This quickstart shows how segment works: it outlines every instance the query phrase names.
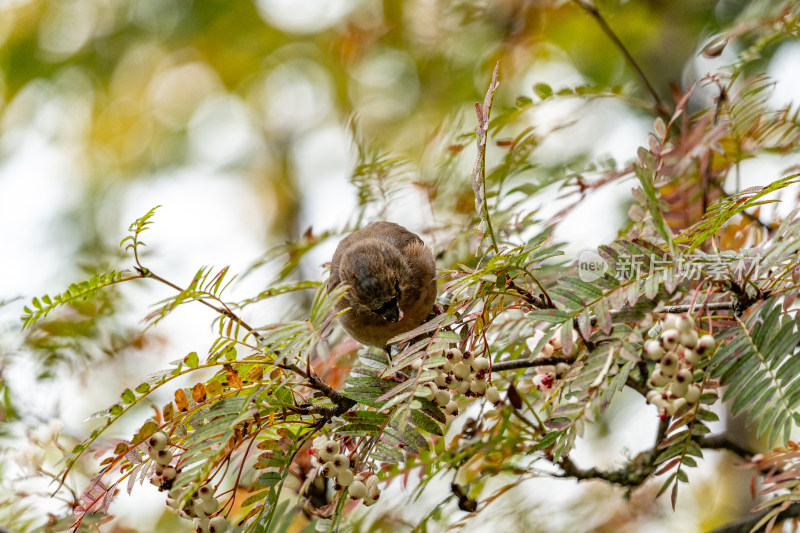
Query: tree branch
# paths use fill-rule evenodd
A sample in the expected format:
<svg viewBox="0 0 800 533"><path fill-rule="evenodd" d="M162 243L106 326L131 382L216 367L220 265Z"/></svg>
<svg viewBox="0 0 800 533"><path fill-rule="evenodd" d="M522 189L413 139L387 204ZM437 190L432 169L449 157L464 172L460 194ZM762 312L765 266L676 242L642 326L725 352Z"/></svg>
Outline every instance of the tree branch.
<svg viewBox="0 0 800 533"><path fill-rule="evenodd" d="M613 484L629 488L636 488L646 481L655 470L653 463L656 456L656 449L650 449L639 454L627 465L616 470L604 471L596 468L582 469L576 466L568 457L564 457L560 463L563 473L560 477L570 477L579 480L590 480L594 479L603 480Z"/></svg>
<svg viewBox="0 0 800 533"><path fill-rule="evenodd" d="M602 470L595 468L581 469L568 457L564 457L560 463L563 473L558 477L567 477L579 480L601 480L631 489L638 487L646 481L656 470L655 460L658 455L658 445L664 438L669 425L669 419L664 419L660 421L654 445L651 449L642 452L626 465L616 470ZM730 441L726 435L715 435L706 437L697 441L701 448L708 449L727 450L744 458L749 458L754 453ZM748 522L750 528L757 523L758 518ZM739 531L733 528L732 532Z"/></svg>
<svg viewBox="0 0 800 533"><path fill-rule="evenodd" d="M701 448L713 450L726 450L735 454L744 459L749 460L755 453L731 441L725 434L706 436L698 442Z"/></svg>
<svg viewBox="0 0 800 533"><path fill-rule="evenodd" d="M720 310L735 310L738 304L735 300L728 302L717 302L709 303L704 306L699 306L711 311ZM683 305L666 306L658 311L661 312L671 314L677 314L689 312L692 306L687 304Z"/></svg>
<svg viewBox="0 0 800 533"><path fill-rule="evenodd" d="M332 406L325 406L316 404L312 404L308 406L302 406L301 409L302 414L317 414L322 416L327 421L334 417L343 415L353 407L356 405L357 401L342 397L343 399Z"/></svg>
<svg viewBox="0 0 800 533"><path fill-rule="evenodd" d="M641 68L626 47L608 24L594 3L595 2L584 0L574 0L585 12L593 17L606 35L622 53L628 63L634 70L642 81L646 88L653 98L657 112L665 119L669 118L669 110Z"/></svg>
<svg viewBox="0 0 800 533"><path fill-rule="evenodd" d="M494 363L491 368L492 372L543 366L551 365L555 365L562 362L572 363L574 358L570 358L561 356L552 356L550 357L540 358L540 357L524 359L519 359Z"/></svg>

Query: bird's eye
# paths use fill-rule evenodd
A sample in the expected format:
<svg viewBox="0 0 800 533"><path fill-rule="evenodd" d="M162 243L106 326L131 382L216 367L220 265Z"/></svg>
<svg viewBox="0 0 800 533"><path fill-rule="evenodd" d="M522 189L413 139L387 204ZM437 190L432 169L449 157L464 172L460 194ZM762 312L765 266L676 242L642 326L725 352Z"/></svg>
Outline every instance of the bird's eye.
<svg viewBox="0 0 800 533"><path fill-rule="evenodd" d="M388 301L383 304L378 308L371 310L376 314L383 314L393 307L397 306L397 297L395 296Z"/></svg>

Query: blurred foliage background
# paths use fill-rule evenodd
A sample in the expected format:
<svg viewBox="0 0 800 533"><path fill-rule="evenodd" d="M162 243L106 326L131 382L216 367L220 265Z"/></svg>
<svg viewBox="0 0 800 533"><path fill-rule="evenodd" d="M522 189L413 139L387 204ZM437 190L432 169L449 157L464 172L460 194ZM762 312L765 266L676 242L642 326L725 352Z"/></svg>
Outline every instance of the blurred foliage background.
<svg viewBox="0 0 800 533"><path fill-rule="evenodd" d="M24 337L17 333L21 303L38 293L53 291L121 258L117 244L129 222L154 205L164 203L159 258L165 269L180 277L205 263L257 266L287 240L301 243L294 253L376 216L400 221L434 240L446 238L449 220L474 216L468 166L445 169L440 161L473 145L474 102L482 100L493 65L501 60L502 80L495 107L511 106L519 96L534 97L533 85L542 81L555 88L578 85L613 89L628 100L554 108L531 119L536 131L535 156L541 164L524 170L523 180L546 183L567 166L604 155L634 157L650 126L652 100L617 48L588 13L573 2L534 0L461 1L429 0L6 0L0 3L0 302L0 349L3 437L25 438L25 428L56 417L78 438L85 429L79 421L130 381L178 353L171 329L142 331L125 318L141 316L140 294L113 290ZM722 28L737 28L738 38L730 54L759 40L748 25L781 12L789 3L763 0L611 0L598 2L599 9L666 102L715 65L697 54ZM765 42L746 69L767 71L774 56L794 45L789 64L800 65L796 43ZM600 220L586 242L611 238L626 214L622 200L606 203L608 221ZM250 311L258 324L305 308L303 298ZM302 278L319 278L333 242L299 264ZM115 531L138 530L136 513L123 514ZM273 270L244 283L241 294L254 294ZM52 389L42 397L21 391L44 384ZM63 396L92 390L79 405ZM98 388L99 368L115 376ZM13 495L0 493L0 502L10 503ZM390 520L377 529L395 531ZM637 512L635 502L619 515ZM584 226L564 232L586 234ZM180 526L160 524L158 532ZM37 356L20 363L20 354ZM628 521L613 513L608 520Z"/></svg>

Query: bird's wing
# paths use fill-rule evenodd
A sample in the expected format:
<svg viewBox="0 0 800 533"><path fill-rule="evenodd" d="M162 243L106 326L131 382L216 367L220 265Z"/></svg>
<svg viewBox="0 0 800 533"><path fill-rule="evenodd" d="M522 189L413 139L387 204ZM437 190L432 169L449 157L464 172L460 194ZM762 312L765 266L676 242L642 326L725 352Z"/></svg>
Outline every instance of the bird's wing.
<svg viewBox="0 0 800 533"><path fill-rule="evenodd" d="M339 285L341 278L339 272L339 265L342 258L350 247L357 241L356 232L345 237L339 244L336 249L332 259L330 269L329 288L333 288Z"/></svg>

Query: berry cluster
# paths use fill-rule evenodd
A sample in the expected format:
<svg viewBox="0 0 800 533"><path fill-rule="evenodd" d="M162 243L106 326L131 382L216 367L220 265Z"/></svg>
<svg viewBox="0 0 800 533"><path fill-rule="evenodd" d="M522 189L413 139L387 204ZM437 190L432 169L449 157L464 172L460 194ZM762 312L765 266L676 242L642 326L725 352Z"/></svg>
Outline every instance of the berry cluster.
<svg viewBox="0 0 800 533"><path fill-rule="evenodd" d="M697 404L702 393L701 385L695 384L694 368L713 352L716 344L713 336L706 334L699 337L693 318L686 314L669 314L660 322L661 332L657 339L648 340L643 344L646 357L657 362L648 383L652 390L647 395L647 401L657 406L660 418L666 418L675 414L685 404Z"/></svg>
<svg viewBox="0 0 800 533"><path fill-rule="evenodd" d="M335 479L334 489L338 491L346 487L352 499L363 499L365 506L371 506L380 498L381 492L378 486L378 477L373 474L368 476L364 473L355 474L351 469L350 460L345 454L341 453L339 443L324 436L318 436L312 443L312 448L308 451L312 456L312 465L320 468L320 473L325 477Z"/></svg>
<svg viewBox="0 0 800 533"><path fill-rule="evenodd" d="M169 439L165 433L159 432L152 435L148 440L149 450L148 454L155 464L155 470L151 482L157 485L163 490L169 490L166 504L183 518L194 519L195 533L222 533L228 529L228 520L221 516L211 516L219 510L219 502L214 496L213 489L208 485L203 485L193 492L188 503L181 510L180 505L191 488L171 489L172 484L179 471L173 466L169 466L173 458L172 452L166 449L169 443Z"/></svg>
<svg viewBox="0 0 800 533"><path fill-rule="evenodd" d="M475 357L469 352L463 352L457 348L450 348L444 355L446 361L438 368L438 372L430 386L434 403L443 408L448 421L458 415L458 405L452 398L452 394L459 393L468 397L479 397L484 396L492 403L496 405L500 403L500 396L496 387L487 385L487 379L489 372L489 360L484 357ZM420 371L422 363L422 359L417 359L411 367L415 370Z"/></svg>
<svg viewBox="0 0 800 533"><path fill-rule="evenodd" d="M202 485L191 494L191 498L186 506L180 511L179 505L190 488L171 490L168 494L167 505L178 513L182 518L193 519L196 533L221 533L227 530L229 524L226 518L221 516L212 516L219 508L219 502L214 496L212 488L208 485Z"/></svg>
<svg viewBox="0 0 800 533"><path fill-rule="evenodd" d="M158 432L150 436L148 440L149 449L148 454L155 464L154 475L151 479L151 483L168 490L177 475L178 471L174 466L169 466L173 458L173 454L170 450L166 449L169 442L167 435L162 432Z"/></svg>
<svg viewBox="0 0 800 533"><path fill-rule="evenodd" d="M571 365L565 362L560 362L554 365L541 365L534 368L536 373L533 379L533 385L543 393L547 393L551 392L555 385L557 380L564 378L571 368ZM539 353L534 357L534 361L549 359L557 351L562 349L561 337L559 333L550 338Z"/></svg>

